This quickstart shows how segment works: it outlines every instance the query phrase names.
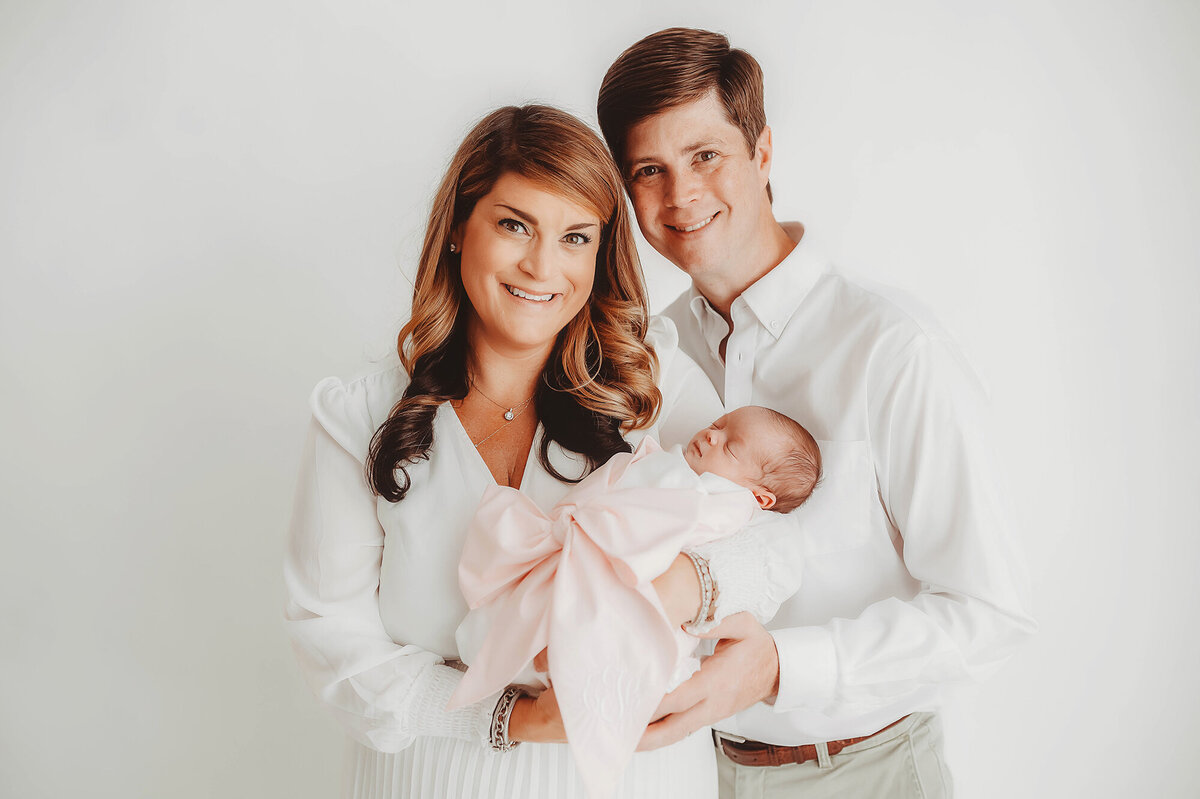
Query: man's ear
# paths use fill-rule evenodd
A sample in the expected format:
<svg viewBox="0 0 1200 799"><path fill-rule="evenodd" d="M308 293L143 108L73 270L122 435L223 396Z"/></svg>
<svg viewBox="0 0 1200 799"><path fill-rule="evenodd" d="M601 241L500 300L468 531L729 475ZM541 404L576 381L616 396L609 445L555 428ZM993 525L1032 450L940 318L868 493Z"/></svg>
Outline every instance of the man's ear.
<svg viewBox="0 0 1200 799"><path fill-rule="evenodd" d="M757 488L751 489L753 494L761 509L768 510L772 508L776 503L777 499L774 493L758 486Z"/></svg>
<svg viewBox="0 0 1200 799"><path fill-rule="evenodd" d="M769 126L765 125L760 134L754 148L753 156L760 174L761 183L765 186L769 180L771 168L773 164L773 154L772 133Z"/></svg>

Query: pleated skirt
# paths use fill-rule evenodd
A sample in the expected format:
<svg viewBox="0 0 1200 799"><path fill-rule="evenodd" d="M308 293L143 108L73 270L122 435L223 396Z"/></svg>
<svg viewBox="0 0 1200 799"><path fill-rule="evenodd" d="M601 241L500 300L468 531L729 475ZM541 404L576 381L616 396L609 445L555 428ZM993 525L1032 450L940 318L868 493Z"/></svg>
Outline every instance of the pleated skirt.
<svg viewBox="0 0 1200 799"><path fill-rule="evenodd" d="M588 799L567 744L523 744L506 753L495 753L479 744L455 739L425 737L399 753L380 753L349 739L344 767L342 795L344 799ZM715 750L707 727L672 746L634 755L615 794L622 799L668 799L675 796L690 799L716 799L717 793Z"/></svg>

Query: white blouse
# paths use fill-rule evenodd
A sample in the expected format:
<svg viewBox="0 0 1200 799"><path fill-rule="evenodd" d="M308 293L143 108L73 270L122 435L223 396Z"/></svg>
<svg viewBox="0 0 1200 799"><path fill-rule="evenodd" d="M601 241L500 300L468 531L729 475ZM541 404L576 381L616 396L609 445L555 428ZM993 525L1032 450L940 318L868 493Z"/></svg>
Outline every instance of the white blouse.
<svg viewBox="0 0 1200 799"><path fill-rule="evenodd" d="M406 467L412 486L403 501L393 503L371 494L364 472L369 442L407 386L407 377L398 365L346 383L332 377L319 383L311 397L313 417L303 457L283 573L288 595L285 623L305 679L353 738L378 752L399 752L421 736L439 736L485 742L497 696L449 713L444 707L462 675L444 661L459 658L454 633L468 609L458 589L457 566L469 521L482 494L494 480L449 404L439 407L434 420L434 444L426 458ZM663 410L656 425L625 436L634 446L648 433L668 446L683 443L723 412L709 379L678 349L676 332L670 321L655 319L647 337L657 353ZM760 545L745 535L738 555L710 553L726 612L748 608L767 616L793 588L785 574L766 574L772 567ZM520 488L542 507L552 507L570 486L551 477L538 462L536 436ZM582 459L552 443L550 460L562 474L581 474Z"/></svg>

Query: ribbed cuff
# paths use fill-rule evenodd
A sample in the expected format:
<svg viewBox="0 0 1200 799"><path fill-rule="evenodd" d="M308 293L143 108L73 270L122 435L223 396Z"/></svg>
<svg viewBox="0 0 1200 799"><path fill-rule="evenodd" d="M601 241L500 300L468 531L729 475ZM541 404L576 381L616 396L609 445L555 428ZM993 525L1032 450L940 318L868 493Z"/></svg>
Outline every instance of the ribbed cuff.
<svg viewBox="0 0 1200 799"><path fill-rule="evenodd" d="M748 530L691 548L691 552L707 560L716 591L711 623L692 626L698 631L706 631L728 616L743 611L750 611L762 622L767 621L760 616L765 597L766 568L766 556L759 537Z"/></svg>
<svg viewBox="0 0 1200 799"><path fill-rule="evenodd" d="M832 703L837 685L837 664L836 651L831 634L823 627L796 627L771 631L779 657L779 691L772 705L776 712L788 712L799 709L821 710Z"/></svg>
<svg viewBox="0 0 1200 799"><path fill-rule="evenodd" d="M476 741L490 746L490 727L493 713L501 695L498 693L479 702L451 711L445 709L462 676L462 672L446 665L433 665L426 668L417 682L419 687L407 710L408 727L416 734L455 738Z"/></svg>

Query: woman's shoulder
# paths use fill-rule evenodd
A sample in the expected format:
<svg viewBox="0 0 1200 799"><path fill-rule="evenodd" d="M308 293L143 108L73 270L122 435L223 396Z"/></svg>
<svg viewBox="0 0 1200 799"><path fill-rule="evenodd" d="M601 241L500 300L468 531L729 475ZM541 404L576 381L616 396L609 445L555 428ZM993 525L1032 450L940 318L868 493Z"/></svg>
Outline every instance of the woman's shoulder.
<svg viewBox="0 0 1200 799"><path fill-rule="evenodd" d="M671 363L679 353L679 335L674 322L666 316L660 315L655 315L650 318L645 339L647 343L655 353L658 363L656 374L657 381L661 382L662 376L668 372Z"/></svg>
<svg viewBox="0 0 1200 799"><path fill-rule="evenodd" d="M674 322L665 315L658 314L650 317L646 335L646 342L657 351L661 349L673 352L678 349L679 341L678 332Z"/></svg>
<svg viewBox="0 0 1200 799"><path fill-rule="evenodd" d="M310 405L314 418L339 444L361 460L365 460L371 439L378 428L388 417L391 410L400 399L409 382L409 378L400 364L394 363L368 371L352 378L328 377L320 381L310 395Z"/></svg>

